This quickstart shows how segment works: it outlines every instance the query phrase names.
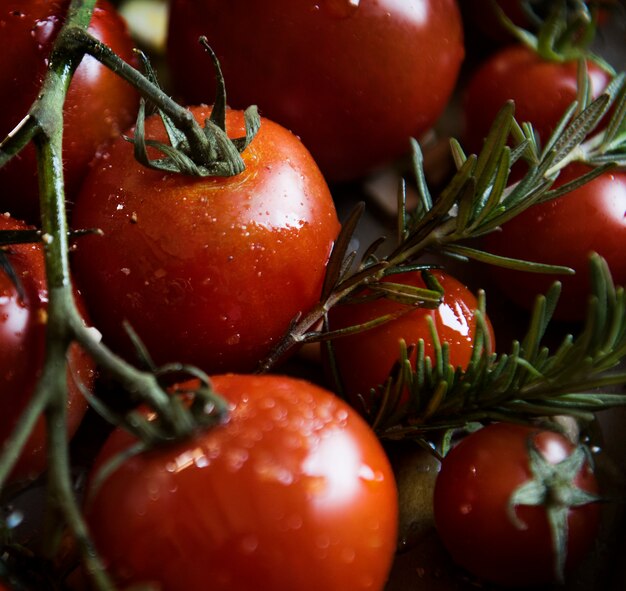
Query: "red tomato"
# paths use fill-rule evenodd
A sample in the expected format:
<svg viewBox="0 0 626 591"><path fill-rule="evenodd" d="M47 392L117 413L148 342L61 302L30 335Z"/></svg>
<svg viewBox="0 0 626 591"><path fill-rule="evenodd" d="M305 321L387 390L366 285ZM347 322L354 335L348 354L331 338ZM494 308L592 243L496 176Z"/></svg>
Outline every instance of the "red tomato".
<svg viewBox="0 0 626 591"><path fill-rule="evenodd" d="M449 344L450 363L454 366L466 367L471 359L476 328L475 311L479 305L472 292L453 277L442 271L431 271L445 292L441 305L437 309L418 308L370 330L333 340L333 347L338 368L346 394L352 398L359 394L364 395L386 380L400 353L400 340L404 339L407 345L417 344L420 339L424 340L426 356L433 357L433 344L427 318L433 319L440 342ZM341 304L331 309L329 316L330 329L335 330L366 323L382 316L402 312L406 305L382 298L365 302ZM387 281L422 287L426 286L419 272L408 272L387 277ZM489 337L494 348L494 336L490 326Z"/></svg>
<svg viewBox="0 0 626 591"><path fill-rule="evenodd" d="M23 298L12 279L0 268L0 408L0 446L10 436L22 412L28 404L43 366L45 351L46 314L48 298L42 249L40 244L32 245L17 245L6 247L3 251L18 279L23 291ZM76 431L86 409L86 403L79 387L90 389L94 378L94 367L90 358L77 346L70 347L68 375L68 431L71 435ZM36 476L44 470L46 463L45 429L44 420L40 419L11 475L12 481L25 480ZM23 224L3 215L0 219L0 230L26 229Z"/></svg>
<svg viewBox="0 0 626 591"><path fill-rule="evenodd" d="M243 155L247 170L233 178L196 178L165 174L143 167L133 159L133 146L121 138L102 154L85 183L75 209L73 224L75 228L101 227L105 235L81 237L73 262L91 314L111 346L131 356L130 345L121 323L127 319L158 363L178 361L196 364L209 372L252 370L281 337L296 314L307 311L319 298L327 260L340 226L328 187L311 157L295 136L268 120L263 120L260 131ZM242 112L228 111L227 124L230 133L239 136L244 132ZM147 135L165 140L162 125L154 117L146 122ZM208 107L192 109L199 121L208 116Z"/></svg>
<svg viewBox="0 0 626 591"><path fill-rule="evenodd" d="M0 133L3 137L13 129L26 114L28 108L38 95L48 64L48 58L69 6L69 0L8 0L3 2L0 14L0 35L3 41L3 53L0 75L1 102L0 117ZM102 143L117 136L134 121L139 95L125 81L90 57L85 57L78 68L70 85L64 111L64 170L68 200L73 200L86 171L88 163ZM10 211L14 217L36 221L38 213L38 191L34 148L29 146L0 171L0 211ZM135 63L132 41L124 23L108 2L99 0L88 31L128 62Z"/></svg>
<svg viewBox="0 0 626 591"><path fill-rule="evenodd" d="M468 436L449 452L444 459L435 485L434 500L435 523L440 537L456 562L478 577L504 585L536 587L554 581L554 553L545 506L516 505L515 512L525 527L520 527L512 521L508 511L509 501L514 491L532 478L528 447L530 437L547 462L557 465L571 455L573 447L569 441L561 435L524 426L500 423L486 427ZM598 504L589 503L567 510L567 568L575 567L594 543L599 515ZM574 486L593 494L597 494L597 482L586 461L573 480Z"/></svg>
<svg viewBox="0 0 626 591"><path fill-rule="evenodd" d="M455 0L274 0L259 1L233 0L227 3L210 0L176 0L171 3L168 54L175 85L189 103L213 101L210 77L199 75L198 64L209 63L198 43L198 37L205 34L221 61L229 93L229 104L237 109L256 103L264 115L288 128L301 137L329 180L343 180L355 178L409 151L409 137L418 137L433 126L445 107L455 85L464 53L462 23Z"/></svg>
<svg viewBox="0 0 626 591"><path fill-rule="evenodd" d="M301 591L382 590L393 559L397 526L397 498L393 473L380 443L362 419L339 399L315 385L289 377L271 376L229 375L214 377L213 386L233 405L228 421L187 441L129 458L103 482L102 487L87 492L86 517L97 547L113 575L123 584L156 583L162 591L206 591L208 580L213 591L252 589L289 589ZM120 429L114 432L97 459L95 470L135 440Z"/></svg>
<svg viewBox="0 0 626 591"><path fill-rule="evenodd" d="M515 100L515 116L518 122L531 122L542 141L546 141L562 116L577 97L577 61L560 63L543 60L534 50L522 45L513 45L499 51L490 58L473 74L467 87L464 105L465 129L464 137L467 150L473 152L479 151L497 113L507 100ZM609 83L610 75L589 60L588 67L593 98L597 97Z"/></svg>
<svg viewBox="0 0 626 591"><path fill-rule="evenodd" d="M490 267L489 276L497 287L510 299L527 309L531 307L537 294L546 292L552 281L562 281L563 289L561 299L555 312L555 319L578 321L584 317L591 288L589 274L589 256L594 250L606 259L616 284L626 285L626 260L624 253L626 246L626 172L607 172L580 188L557 199L535 206L503 225L501 232L495 232L484 237L482 245L485 250L509 257L568 266L576 270L576 275L541 275ZM587 171L585 167L576 163L565 169L557 181L557 186L575 178Z"/></svg>

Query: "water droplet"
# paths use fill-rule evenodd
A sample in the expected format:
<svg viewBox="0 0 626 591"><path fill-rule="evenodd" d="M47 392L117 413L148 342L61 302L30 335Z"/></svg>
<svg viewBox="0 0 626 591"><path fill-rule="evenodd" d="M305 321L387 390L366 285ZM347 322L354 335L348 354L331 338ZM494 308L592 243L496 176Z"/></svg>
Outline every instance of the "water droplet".
<svg viewBox="0 0 626 591"><path fill-rule="evenodd" d="M215 439L211 439L205 443L204 449L205 453L209 459L216 459L220 455L221 451L221 447L218 441L213 440Z"/></svg>
<svg viewBox="0 0 626 591"><path fill-rule="evenodd" d="M369 482L382 482L384 479L384 474L377 470L373 470L370 466L363 464L359 469L358 475L362 479Z"/></svg>
<svg viewBox="0 0 626 591"><path fill-rule="evenodd" d="M244 449L232 449L227 451L227 460L228 466L232 471L236 471L243 467L249 456L248 451Z"/></svg>
<svg viewBox="0 0 626 591"><path fill-rule="evenodd" d="M291 530L297 530L301 528L303 524L303 521L301 516L296 514L292 514L289 518L288 517L287 524Z"/></svg>
<svg viewBox="0 0 626 591"><path fill-rule="evenodd" d="M156 483L150 482L147 487L148 491L148 495L151 500L155 501L159 499L160 495L160 485Z"/></svg>
<svg viewBox="0 0 626 591"><path fill-rule="evenodd" d="M46 19L37 21L31 31L32 37L37 41L39 49L43 49L44 45L49 42L55 30L57 21L57 17L51 16Z"/></svg>
<svg viewBox="0 0 626 591"><path fill-rule="evenodd" d="M12 529L20 525L24 518L24 514L18 510L13 510L6 518L6 525L8 529Z"/></svg>
<svg viewBox="0 0 626 591"><path fill-rule="evenodd" d="M336 418L337 422L341 425L345 424L345 423L349 417L349 412L345 409L339 409L336 414Z"/></svg>
<svg viewBox="0 0 626 591"><path fill-rule="evenodd" d="M351 16L355 13L359 6L361 0L324 0L321 5L326 11L329 14L334 17L343 19Z"/></svg>
<svg viewBox="0 0 626 591"><path fill-rule="evenodd" d="M265 458L258 461L255 466L255 470L259 478L268 481L273 481L287 486L293 483L294 477L291 471L285 467L280 465L270 458Z"/></svg>
<svg viewBox="0 0 626 591"><path fill-rule="evenodd" d="M329 547L330 545L330 538L326 535L320 535L316 538L315 542L317 547L321 549L325 549Z"/></svg>
<svg viewBox="0 0 626 591"><path fill-rule="evenodd" d="M249 535L244 537L241 541L240 546L241 551L245 554L252 554L258 548L259 542L258 538L253 535Z"/></svg>
<svg viewBox="0 0 626 591"><path fill-rule="evenodd" d="M374 587L374 579L372 575L368 574L362 574L360 578L361 578L361 587L362 589L366 589Z"/></svg>
<svg viewBox="0 0 626 591"><path fill-rule="evenodd" d="M206 455L201 455L199 456L194 458L194 464L199 468L204 468L209 466L210 462L209 457L208 459Z"/></svg>
<svg viewBox="0 0 626 591"><path fill-rule="evenodd" d="M240 342L241 336L239 333L232 334L226 341L227 346L228 345L236 345Z"/></svg>
<svg viewBox="0 0 626 591"><path fill-rule="evenodd" d="M460 509L460 513L463 515L468 515L473 509L472 505L469 503L461 505Z"/></svg>
<svg viewBox="0 0 626 591"><path fill-rule="evenodd" d="M368 546L371 548L376 549L381 548L383 547L385 543L384 539L377 535L375 535L370 538L369 537Z"/></svg>
<svg viewBox="0 0 626 591"><path fill-rule="evenodd" d="M341 550L341 557L342 561L349 564L350 563L354 562L356 555L355 550L352 548L346 547Z"/></svg>

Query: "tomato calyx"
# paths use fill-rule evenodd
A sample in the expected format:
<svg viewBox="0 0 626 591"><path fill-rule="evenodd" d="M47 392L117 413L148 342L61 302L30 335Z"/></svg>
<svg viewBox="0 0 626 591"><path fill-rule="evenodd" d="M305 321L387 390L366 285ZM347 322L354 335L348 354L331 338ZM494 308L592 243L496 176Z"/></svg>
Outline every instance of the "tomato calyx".
<svg viewBox="0 0 626 591"><path fill-rule="evenodd" d="M555 579L561 584L564 580L565 563L567 556L568 524L568 516L570 509L601 501L599 496L584 490L575 484L575 479L588 459L588 453L583 445L578 445L569 456L557 464L550 463L538 449L531 436L528 441L529 468L534 477L518 487L512 494L509 501L508 510L509 519L520 530L526 529L526 523L515 513L518 506L539 506L545 509L551 534L554 553L554 569Z"/></svg>
<svg viewBox="0 0 626 591"><path fill-rule="evenodd" d="M553 2L548 3L547 14L543 18L525 2L521 3L530 20L537 26L537 32L533 33L514 23L496 1L492 0L494 10L503 26L519 41L534 51L543 59L547 61L562 62L590 59L608 72L614 74L613 68L604 60L590 51L589 47L595 36L597 25L599 7L595 3L576 0Z"/></svg>
<svg viewBox="0 0 626 591"><path fill-rule="evenodd" d="M214 390L210 378L204 371L190 364L169 363L159 367L155 364L146 348L130 325L125 324L126 331L133 344L140 366L144 368L148 375L154 377L163 396L142 397L138 402L143 405L144 410L133 410L126 415L113 413L98 399L85 393L95 410L112 424L120 425L137 437L141 444L142 449L179 441L194 435L199 431L211 428L225 421L229 415L230 407L224 398ZM145 408L153 411L154 416L146 417Z"/></svg>
<svg viewBox="0 0 626 591"><path fill-rule="evenodd" d="M244 112L245 136L231 139L226 132L226 92L224 78L216 55L209 45L205 37L201 37L200 42L211 58L215 71L217 91L210 117L206 119L204 127L200 127L189 111L184 123L184 128L178 124L158 106L142 97L137 118L134 137L124 137L134 145L135 158L146 167L167 172L201 177L212 176L230 177L239 174L246 168L241 154L254 138L262 123L256 106L250 106ZM170 145L145 138L145 121L147 110L156 109L164 124ZM140 52L146 76L158 88L156 75L146 56ZM163 158L150 158L148 147L161 153Z"/></svg>

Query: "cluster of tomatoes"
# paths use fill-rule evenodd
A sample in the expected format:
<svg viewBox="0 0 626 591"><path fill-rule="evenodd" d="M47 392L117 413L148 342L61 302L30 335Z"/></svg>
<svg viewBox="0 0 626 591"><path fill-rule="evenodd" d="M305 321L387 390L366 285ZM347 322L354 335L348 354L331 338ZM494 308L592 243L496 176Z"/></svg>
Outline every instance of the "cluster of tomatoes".
<svg viewBox="0 0 626 591"><path fill-rule="evenodd" d="M389 316L389 322L333 341L333 360L349 403L334 395L320 368L319 385L277 373L252 375L296 320L316 305L323 290L327 263L341 227L330 188L357 182L407 154L410 137L420 138L435 125L459 87L466 47L463 16L492 9L457 0L279 0L257 1L171 0L166 64L171 92L202 125L210 116L214 92L209 59L197 39L205 35L220 61L228 90L227 133L232 139L247 135L243 109L256 103L262 116L260 130L241 155L246 169L233 177L193 177L147 168L135 160L131 129L140 103L137 90L91 57L85 57L73 76L64 106L64 173L69 225L75 231L99 229L74 238L70 260L78 309L116 355L135 363L137 346L125 327L130 325L156 366L177 362L194 365L210 375L213 387L231 409L224 422L181 442L143 451L116 463L138 441L116 428L92 464L83 513L108 572L121 588L144 583L166 591L215 589L382 590L388 580L398 542L398 494L388 453L358 411L366 395L385 381L398 356L400 339L412 345L423 339L426 356L435 355L431 327L448 347L452 366L466 367L472 356L478 301L471 291L443 269L431 273L445 293L438 308L404 311L402 302L367 297L329 310L329 329L341 330ZM510 501L526 482L548 473L558 492L586 500L565 509L565 569L576 566L593 542L598 515L595 478L586 460L574 463L575 446L559 434L497 423L469 435L444 458L433 496L435 524L454 560L478 577L501 584L544 584L555 578L555 538L541 503ZM626 281L625 235L626 174L612 170L561 199L533 207L484 239L483 248L504 256L574 267L578 274L566 280L557 316L570 322L582 319L588 290L587 259L591 249L605 257L617 283ZM464 146L477 152L500 106L513 98L518 120L532 122L540 140L546 140L577 93L577 61L547 61L524 45L514 43L494 52L472 72L464 90ZM7 440L29 403L46 354L47 289L41 242L1 247L0 258L0 440ZM16 127L40 91L52 49L70 0L7 0L0 9L0 38L3 42L1 135ZM35 147L29 145L0 172L0 230L23 230L40 223ZM75 342L68 352L67 433L73 435L88 409L83 393L98 389L98 367ZM114 5L98 0L88 31L130 64L139 67L132 40ZM10 476L13 485L39 476L46 467L46 426L41 417ZM493 286L526 307L548 286L517 271L493 271ZM144 122L147 139L162 142L169 139L161 118L154 114ZM612 76L589 60L592 95L600 94ZM410 271L391 280L412 287L426 287L421 273ZM557 180L561 184L582 172L571 166ZM495 351L496 333L488 323L488 346ZM520 2L500 2L516 11Z"/></svg>

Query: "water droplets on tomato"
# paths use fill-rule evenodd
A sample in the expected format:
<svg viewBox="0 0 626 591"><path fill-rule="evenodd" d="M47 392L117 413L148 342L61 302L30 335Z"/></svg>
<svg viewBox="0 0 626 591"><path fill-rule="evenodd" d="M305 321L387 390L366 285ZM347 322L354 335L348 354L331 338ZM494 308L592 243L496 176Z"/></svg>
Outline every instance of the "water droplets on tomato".
<svg viewBox="0 0 626 591"><path fill-rule="evenodd" d="M231 471L235 472L241 469L249 458L249 453L246 449L240 448L233 448L226 451L224 455L227 465L227 466Z"/></svg>
<svg viewBox="0 0 626 591"><path fill-rule="evenodd" d="M244 537L241 541L239 546L241 551L245 554L251 554L256 551L259 545L259 541L257 536L251 534Z"/></svg>
<svg viewBox="0 0 626 591"><path fill-rule="evenodd" d="M36 21L35 25L31 30L31 35L37 43L40 50L48 43L56 27L58 21L57 17L52 15L48 18Z"/></svg>
<svg viewBox="0 0 626 591"><path fill-rule="evenodd" d="M150 500L156 501L160 498L161 488L159 482L149 481L147 485L147 493Z"/></svg>
<svg viewBox="0 0 626 591"><path fill-rule="evenodd" d="M461 505L459 508L460 513L463 515L467 515L472 512L473 508L473 506L469 503L468 503Z"/></svg>
<svg viewBox="0 0 626 591"><path fill-rule="evenodd" d="M233 346L239 344L239 343L241 339L241 335L239 333L235 333L229 337L226 341L226 345Z"/></svg>
<svg viewBox="0 0 626 591"><path fill-rule="evenodd" d="M318 11L322 10L327 14L333 17L342 19L352 16L357 10L360 4L360 0L323 0L314 6L314 10Z"/></svg>
<svg viewBox="0 0 626 591"><path fill-rule="evenodd" d="M194 463L196 467L201 469L209 466L210 462L209 458L205 455L201 455L194 458Z"/></svg>
<svg viewBox="0 0 626 591"><path fill-rule="evenodd" d="M341 549L340 556L341 554L341 560L346 563L353 563L356 557L356 553L354 549L350 547L346 547Z"/></svg>
<svg viewBox="0 0 626 591"><path fill-rule="evenodd" d="M292 531L299 530L303 524L303 520L301 516L297 514L291 514L282 520L279 526L279 530L284 532L288 531Z"/></svg>
<svg viewBox="0 0 626 591"><path fill-rule="evenodd" d="M263 457L257 459L255 463L254 469L258 477L264 481L273 482L287 486L292 484L295 479L291 470L280 464L274 459L270 457Z"/></svg>
<svg viewBox="0 0 626 591"><path fill-rule="evenodd" d="M5 521L6 526L8 530L15 528L21 524L24 519L24 515L21 511L16 509L12 511L6 516Z"/></svg>
<svg viewBox="0 0 626 591"><path fill-rule="evenodd" d="M373 470L369 465L363 464L358 471L358 475L361 480L368 482L382 482L384 479L384 474L378 470Z"/></svg>

